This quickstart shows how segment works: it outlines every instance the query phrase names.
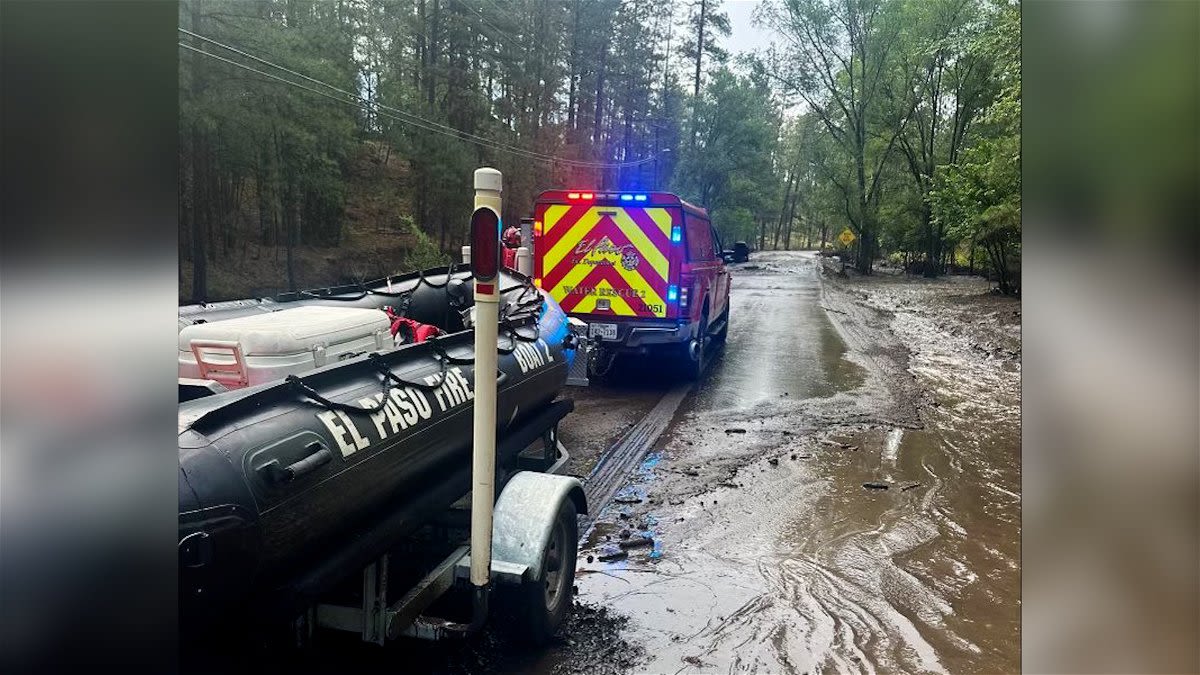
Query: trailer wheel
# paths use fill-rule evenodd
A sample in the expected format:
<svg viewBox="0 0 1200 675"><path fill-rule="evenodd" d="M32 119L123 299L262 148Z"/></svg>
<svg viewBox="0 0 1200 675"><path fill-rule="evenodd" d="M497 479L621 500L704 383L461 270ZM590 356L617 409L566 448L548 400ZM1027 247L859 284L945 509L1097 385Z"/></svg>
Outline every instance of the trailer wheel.
<svg viewBox="0 0 1200 675"><path fill-rule="evenodd" d="M519 620L515 627L517 636L521 641L534 644L544 644L552 638L568 614L573 604L573 592L578 539L578 529L576 509L571 499L564 499L559 509L543 559L542 571L540 578L522 584L518 592L517 607Z"/></svg>

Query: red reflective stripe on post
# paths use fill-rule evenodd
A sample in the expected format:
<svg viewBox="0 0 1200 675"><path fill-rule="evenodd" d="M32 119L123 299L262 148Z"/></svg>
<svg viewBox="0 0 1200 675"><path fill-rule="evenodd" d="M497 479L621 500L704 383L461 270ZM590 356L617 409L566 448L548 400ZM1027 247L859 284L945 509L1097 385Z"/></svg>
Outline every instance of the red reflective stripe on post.
<svg viewBox="0 0 1200 675"><path fill-rule="evenodd" d="M494 294L496 290L495 284L491 283L476 283L476 292L482 294Z"/></svg>

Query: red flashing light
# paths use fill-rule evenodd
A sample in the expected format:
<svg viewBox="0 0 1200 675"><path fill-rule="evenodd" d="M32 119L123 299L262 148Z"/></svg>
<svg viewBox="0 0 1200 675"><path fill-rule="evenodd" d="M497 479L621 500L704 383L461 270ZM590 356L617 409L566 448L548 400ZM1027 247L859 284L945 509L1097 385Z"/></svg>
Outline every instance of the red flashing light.
<svg viewBox="0 0 1200 675"><path fill-rule="evenodd" d="M590 200L594 198L594 194L592 193L583 193L580 195L582 199L586 200Z"/></svg>
<svg viewBox="0 0 1200 675"><path fill-rule="evenodd" d="M579 199L580 197L580 193L578 192L572 192L567 194L569 200L570 199Z"/></svg>

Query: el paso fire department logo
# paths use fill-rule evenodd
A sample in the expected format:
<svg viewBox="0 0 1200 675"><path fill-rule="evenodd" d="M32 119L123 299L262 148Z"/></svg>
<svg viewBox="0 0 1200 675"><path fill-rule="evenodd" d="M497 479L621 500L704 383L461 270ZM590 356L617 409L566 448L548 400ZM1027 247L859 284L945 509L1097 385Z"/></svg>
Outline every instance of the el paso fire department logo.
<svg viewBox="0 0 1200 675"><path fill-rule="evenodd" d="M635 270L641 262L641 258L633 245L616 246L609 237L605 236L598 239L583 239L575 248L576 264L582 264L596 266L612 266L616 262L610 258L619 258L622 267L626 270L631 271Z"/></svg>

